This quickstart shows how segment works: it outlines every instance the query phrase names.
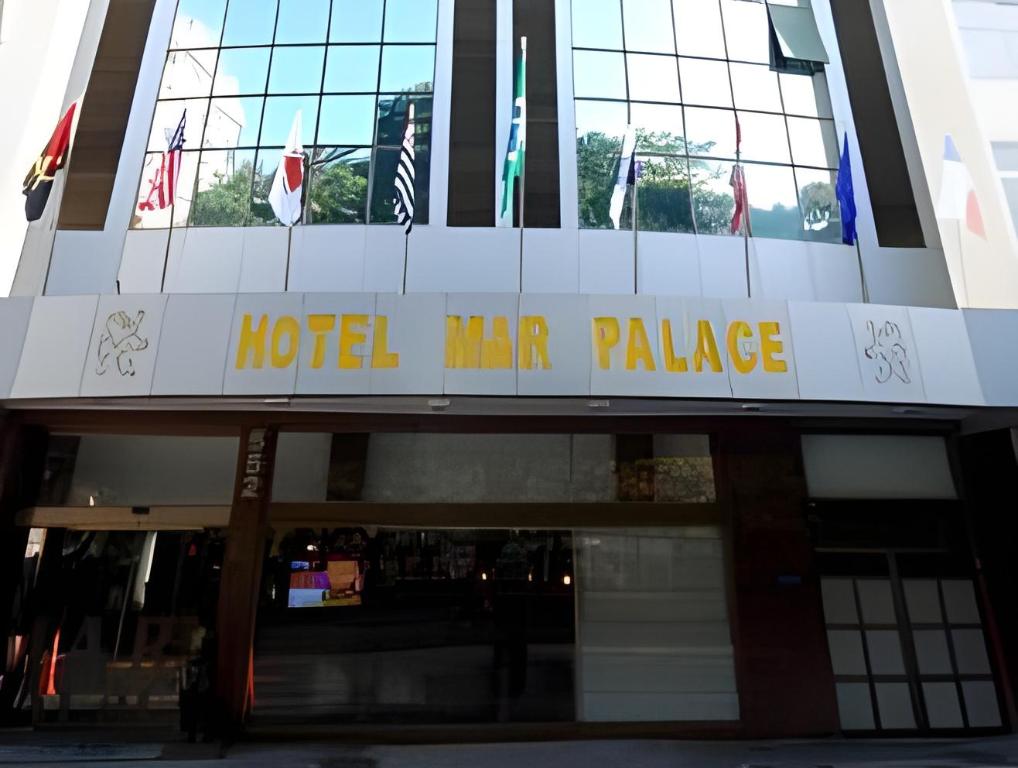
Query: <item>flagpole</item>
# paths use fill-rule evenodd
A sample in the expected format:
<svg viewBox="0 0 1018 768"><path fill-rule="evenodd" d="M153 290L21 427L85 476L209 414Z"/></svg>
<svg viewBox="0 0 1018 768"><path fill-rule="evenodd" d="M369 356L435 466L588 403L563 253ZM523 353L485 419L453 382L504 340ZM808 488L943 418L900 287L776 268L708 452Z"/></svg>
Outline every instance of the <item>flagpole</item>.
<svg viewBox="0 0 1018 768"><path fill-rule="evenodd" d="M740 172L743 176L742 187L740 194L743 198L742 202L743 206L743 217L742 224L744 244L744 259L747 284L747 294L748 298L752 298L752 292L750 262L749 235L749 213L748 196L745 191L746 186L744 175L744 170L741 165L741 143L737 143L736 156L736 165L740 168Z"/></svg>
<svg viewBox="0 0 1018 768"><path fill-rule="evenodd" d="M966 307L969 305L969 298L963 249L961 225L961 219L957 219L957 236L959 251L959 259L962 288Z"/></svg>
<svg viewBox="0 0 1018 768"><path fill-rule="evenodd" d="M865 276L864 266L861 251L860 240L857 234L855 240L855 244L857 252L857 256L860 275L862 294L863 303L870 303L869 293Z"/></svg>
<svg viewBox="0 0 1018 768"><path fill-rule="evenodd" d="M634 268L633 277L634 295L638 294L638 190L638 186L640 173L638 166L634 169L633 197L632 206L634 258L633 263Z"/></svg>
<svg viewBox="0 0 1018 768"><path fill-rule="evenodd" d="M292 245L293 224L288 227L288 244L287 251L286 268L284 280L284 292L288 290L288 283L289 279Z"/></svg>
<svg viewBox="0 0 1018 768"><path fill-rule="evenodd" d="M527 91L526 74L527 39L524 35L520 37L521 50L521 59L523 63L522 72L522 81L521 86L524 106L522 118L525 124L521 126L524 138L523 151L520 175L520 238L519 261L519 290L522 294L523 282L523 267L525 227L525 199L527 155L526 148L526 122L528 115L526 104Z"/></svg>
<svg viewBox="0 0 1018 768"><path fill-rule="evenodd" d="M404 254L403 273L402 288L401 295L405 295L406 293L407 276L408 266L408 255L409 233L405 233L405 245Z"/></svg>
<svg viewBox="0 0 1018 768"><path fill-rule="evenodd" d="M164 256L164 262L161 279L160 288L160 293L165 293L165 283L170 252L173 231L172 220L174 207L170 206L171 218L170 226L167 231L167 241Z"/></svg>

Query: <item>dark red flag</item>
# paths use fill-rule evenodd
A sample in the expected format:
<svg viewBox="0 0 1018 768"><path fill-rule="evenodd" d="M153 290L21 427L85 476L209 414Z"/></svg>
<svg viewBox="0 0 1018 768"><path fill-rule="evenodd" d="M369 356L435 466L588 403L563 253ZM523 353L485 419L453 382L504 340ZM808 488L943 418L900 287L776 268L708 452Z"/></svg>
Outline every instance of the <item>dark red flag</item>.
<svg viewBox="0 0 1018 768"><path fill-rule="evenodd" d="M26 198L25 210L28 221L38 220L44 212L56 173L64 167L69 153L73 129L78 103L74 102L68 109L56 127L43 152L33 165L24 181L23 193Z"/></svg>

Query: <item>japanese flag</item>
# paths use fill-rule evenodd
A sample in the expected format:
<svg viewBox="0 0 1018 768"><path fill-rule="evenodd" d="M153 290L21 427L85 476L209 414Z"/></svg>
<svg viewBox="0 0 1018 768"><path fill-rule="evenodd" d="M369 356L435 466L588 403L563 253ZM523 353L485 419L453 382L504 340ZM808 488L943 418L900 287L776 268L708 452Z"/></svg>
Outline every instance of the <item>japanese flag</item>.
<svg viewBox="0 0 1018 768"><path fill-rule="evenodd" d="M301 220L302 214L302 199L304 175L304 153L301 141L302 125L302 114L298 109L269 194L269 202L276 216L283 225L291 226Z"/></svg>

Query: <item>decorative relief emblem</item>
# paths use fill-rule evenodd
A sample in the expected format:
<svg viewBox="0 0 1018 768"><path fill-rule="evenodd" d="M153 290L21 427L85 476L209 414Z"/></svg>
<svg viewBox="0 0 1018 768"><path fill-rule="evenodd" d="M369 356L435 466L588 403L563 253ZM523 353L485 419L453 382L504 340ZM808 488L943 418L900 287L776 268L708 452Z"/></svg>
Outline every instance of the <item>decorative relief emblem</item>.
<svg viewBox="0 0 1018 768"><path fill-rule="evenodd" d="M868 321L866 325L870 340L864 351L866 358L871 361L873 374L877 383L884 384L895 378L906 384L911 384L911 362L901 329L897 323L890 321L879 323Z"/></svg>
<svg viewBox="0 0 1018 768"><path fill-rule="evenodd" d="M101 376L114 367L121 377L135 376L134 360L133 354L148 348L149 340L139 334L145 314L144 310L138 310L134 317L123 311L118 311L109 315L106 321L104 330L101 335L98 348L96 373Z"/></svg>

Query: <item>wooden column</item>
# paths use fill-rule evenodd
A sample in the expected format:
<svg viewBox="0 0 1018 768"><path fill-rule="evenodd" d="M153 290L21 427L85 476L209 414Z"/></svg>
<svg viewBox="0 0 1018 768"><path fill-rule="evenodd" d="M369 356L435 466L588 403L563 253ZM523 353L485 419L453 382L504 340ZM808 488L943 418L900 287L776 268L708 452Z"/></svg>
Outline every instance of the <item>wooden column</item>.
<svg viewBox="0 0 1018 768"><path fill-rule="evenodd" d="M38 493L45 457L47 435L44 429L25 427L9 415L0 425L0 650L0 660L5 659L8 639L15 629L11 612L15 592L21 581L29 529L15 527L14 521L17 511L31 504ZM0 688L0 723L5 719L21 678L21 666L16 664L14 670L2 670L4 683Z"/></svg>
<svg viewBox="0 0 1018 768"><path fill-rule="evenodd" d="M250 707L249 693L252 679L253 642L268 525L268 517L276 442L276 430L259 427L244 427L241 435L235 491L221 577L217 623L218 648L215 684L219 725L226 734L234 732L242 726Z"/></svg>
<svg viewBox="0 0 1018 768"><path fill-rule="evenodd" d="M720 442L723 494L730 510L734 580L733 633L736 645L736 666L741 717L745 735L755 738L816 736L838 731L838 720L834 680L826 639L819 582L813 567L813 552L806 524L806 491L798 432L759 432L722 435Z"/></svg>

